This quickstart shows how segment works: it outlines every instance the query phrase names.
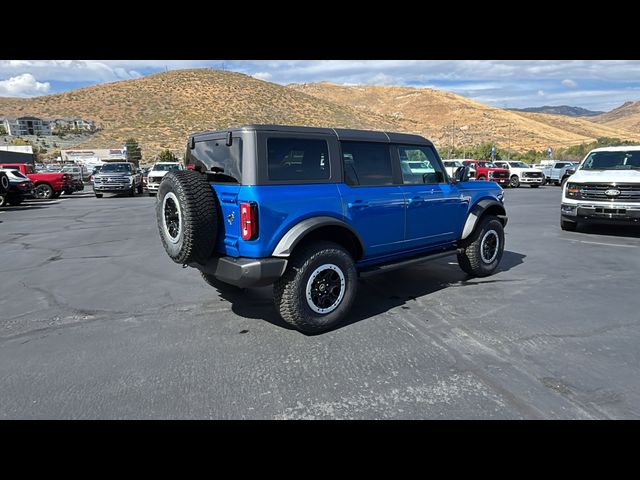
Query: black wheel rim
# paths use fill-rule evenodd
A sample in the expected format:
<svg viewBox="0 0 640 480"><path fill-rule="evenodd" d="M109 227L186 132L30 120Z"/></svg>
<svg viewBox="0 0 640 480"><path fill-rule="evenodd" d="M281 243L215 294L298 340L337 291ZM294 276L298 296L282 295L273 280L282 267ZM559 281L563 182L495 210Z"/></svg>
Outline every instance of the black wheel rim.
<svg viewBox="0 0 640 480"><path fill-rule="evenodd" d="M311 290L311 297L314 304L321 309L326 309L332 306L339 298L342 286L340 277L336 271L328 269L318 274L312 283Z"/></svg>
<svg viewBox="0 0 640 480"><path fill-rule="evenodd" d="M481 256L483 261L488 264L494 261L497 256L499 245L499 238L497 234L494 230L489 230L483 237L481 243Z"/></svg>
<svg viewBox="0 0 640 480"><path fill-rule="evenodd" d="M169 235L172 239L176 239L179 234L180 230L180 217L177 206L172 198L167 198L165 202L164 209L164 216L166 228Z"/></svg>

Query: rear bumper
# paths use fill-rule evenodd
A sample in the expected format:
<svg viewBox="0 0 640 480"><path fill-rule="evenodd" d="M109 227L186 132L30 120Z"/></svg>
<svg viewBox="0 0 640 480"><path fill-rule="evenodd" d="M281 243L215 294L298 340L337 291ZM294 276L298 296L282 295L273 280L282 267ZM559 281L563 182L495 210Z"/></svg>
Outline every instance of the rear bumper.
<svg viewBox="0 0 640 480"><path fill-rule="evenodd" d="M248 287L266 286L273 283L283 275L287 265L287 259L283 258L269 257L256 259L256 258L215 257L210 259L205 265L197 264L189 264L203 272L214 275L220 281L243 288Z"/></svg>

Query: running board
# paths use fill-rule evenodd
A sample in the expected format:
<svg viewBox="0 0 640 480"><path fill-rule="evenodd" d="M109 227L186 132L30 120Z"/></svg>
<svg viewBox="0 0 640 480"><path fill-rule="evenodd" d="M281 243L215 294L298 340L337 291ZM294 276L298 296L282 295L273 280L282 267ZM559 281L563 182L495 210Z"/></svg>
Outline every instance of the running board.
<svg viewBox="0 0 640 480"><path fill-rule="evenodd" d="M382 273L434 260L450 256L456 253L457 248L453 248L442 252L428 254L410 258L408 259L402 259L391 263L387 263L380 265L376 265L359 269L359 273L364 276L367 276L373 274Z"/></svg>

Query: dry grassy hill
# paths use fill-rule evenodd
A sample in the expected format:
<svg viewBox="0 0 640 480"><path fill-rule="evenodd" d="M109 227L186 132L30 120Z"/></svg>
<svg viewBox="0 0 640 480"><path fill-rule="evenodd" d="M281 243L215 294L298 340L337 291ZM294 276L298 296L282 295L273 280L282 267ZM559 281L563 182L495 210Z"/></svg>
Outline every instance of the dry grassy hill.
<svg viewBox="0 0 640 480"><path fill-rule="evenodd" d="M152 156L165 147L183 154L187 136L190 132L223 128L250 123L274 123L294 125L323 126L402 130L402 123L392 118L344 105L337 105L276 84L258 80L243 74L204 69L174 71L147 76L138 79L98 85L58 94L27 99L0 98L0 116L33 115L46 117L73 116L94 120L103 129L89 140L82 143L80 147L103 148L119 146L129 137L134 137L140 142L144 156Z"/></svg>
<svg viewBox="0 0 640 480"><path fill-rule="evenodd" d="M384 115L390 115L404 122L406 128L425 135L435 141L436 145L443 146L451 144L455 135L456 146L477 144L483 141L491 141L504 148L510 146L519 152L531 149L541 150L551 146L555 148L591 142L598 137L607 136L640 141L640 131L633 132L607 125L597 124L583 118L556 115L510 111L494 108L452 93L424 88L373 86L347 86L323 82L308 84L293 84L288 87L324 100L347 105Z"/></svg>
<svg viewBox="0 0 640 480"><path fill-rule="evenodd" d="M612 128L621 128L636 132L640 132L640 101L634 102L626 102L621 106L606 113L593 117L593 121L603 124Z"/></svg>

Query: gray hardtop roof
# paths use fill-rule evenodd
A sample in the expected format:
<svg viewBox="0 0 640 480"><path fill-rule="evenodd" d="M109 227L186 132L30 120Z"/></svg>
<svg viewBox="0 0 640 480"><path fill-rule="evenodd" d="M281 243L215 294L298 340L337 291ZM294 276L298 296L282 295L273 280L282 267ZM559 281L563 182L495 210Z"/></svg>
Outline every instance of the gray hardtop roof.
<svg viewBox="0 0 640 480"><path fill-rule="evenodd" d="M210 131L193 133L188 137L207 137L211 136L224 135L229 131L234 132L260 131L267 132L310 134L320 134L337 136L338 140L361 141L368 141L390 143L403 143L429 145L433 145L431 141L419 135L401 133L366 130L335 128L323 128L317 127L295 126L260 124L250 124L245 126L216 131Z"/></svg>

